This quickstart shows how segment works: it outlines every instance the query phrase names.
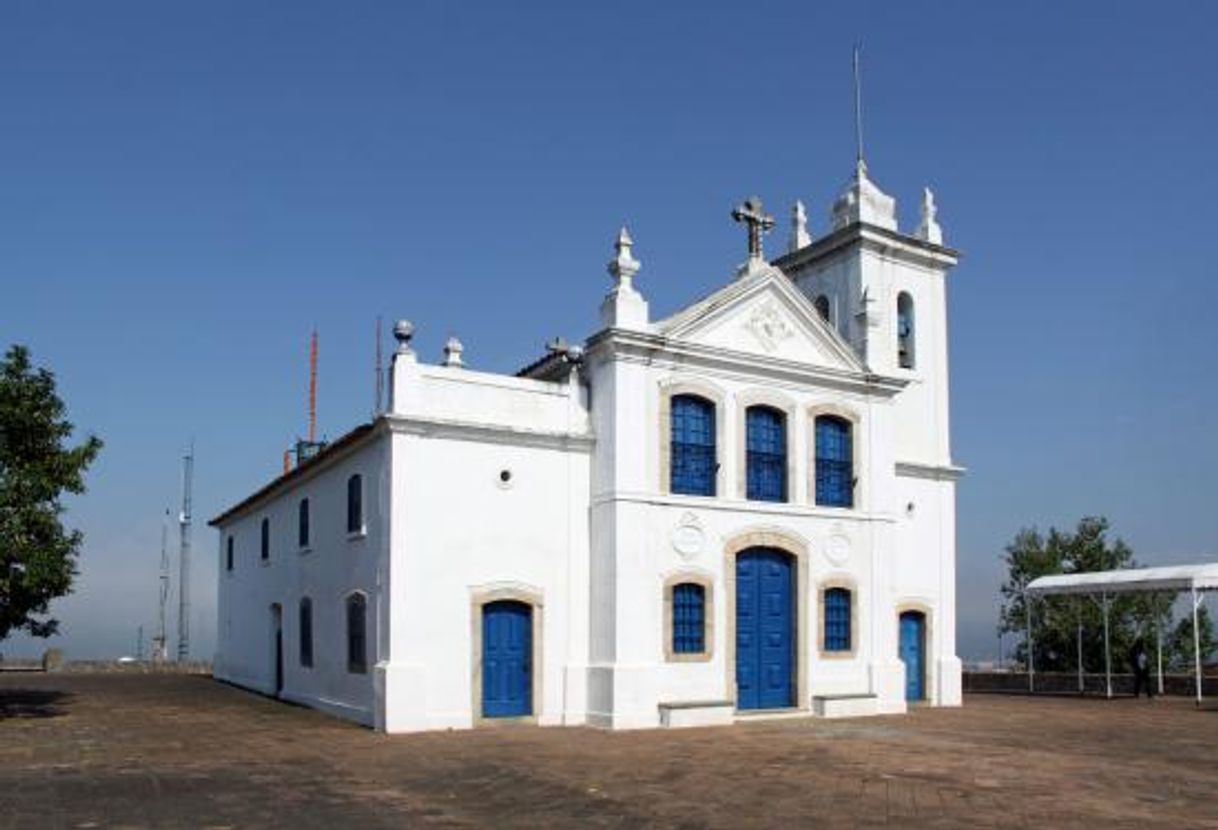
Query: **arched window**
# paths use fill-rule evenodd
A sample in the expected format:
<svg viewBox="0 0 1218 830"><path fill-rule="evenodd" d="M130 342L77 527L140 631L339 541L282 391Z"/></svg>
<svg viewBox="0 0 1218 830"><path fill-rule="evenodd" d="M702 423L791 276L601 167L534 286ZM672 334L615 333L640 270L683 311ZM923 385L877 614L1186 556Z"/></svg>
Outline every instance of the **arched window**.
<svg viewBox="0 0 1218 830"><path fill-rule="evenodd" d="M313 647L312 604L310 598L305 597L300 600L299 607L299 662L302 667L313 667Z"/></svg>
<svg viewBox="0 0 1218 830"><path fill-rule="evenodd" d="M349 477L347 484L347 533L352 534L358 534L364 531L362 475L354 474Z"/></svg>
<svg viewBox="0 0 1218 830"><path fill-rule="evenodd" d="M827 323L831 323L831 315L830 302L827 296L822 294L817 296L814 302L814 305L821 318Z"/></svg>
<svg viewBox="0 0 1218 830"><path fill-rule="evenodd" d="M356 592L351 595L346 599L348 672L362 674L367 672L366 611L366 599L364 594Z"/></svg>
<svg viewBox="0 0 1218 830"><path fill-rule="evenodd" d="M910 369L915 368L915 345L914 338L915 324L913 299L909 293L903 291L898 295L897 306L897 338L898 364L901 368Z"/></svg>
<svg viewBox="0 0 1218 830"><path fill-rule="evenodd" d="M748 499L779 502L785 501L787 476L785 418L782 412L766 406L753 406L746 409L746 490Z"/></svg>
<svg viewBox="0 0 1218 830"><path fill-rule="evenodd" d="M671 444L670 487L672 493L709 496L715 495L715 483L717 468L715 438L715 408L711 401L692 395L676 395L671 398Z"/></svg>
<svg viewBox="0 0 1218 830"><path fill-rule="evenodd" d="M269 559L270 547L270 531L268 518L263 518L261 522L260 531L260 554L261 560L266 561Z"/></svg>
<svg viewBox="0 0 1218 830"><path fill-rule="evenodd" d="M837 416L820 416L815 419L815 443L816 505L837 507L853 507L853 454L851 422Z"/></svg>
<svg viewBox="0 0 1218 830"><path fill-rule="evenodd" d="M827 589L824 594L823 650L828 652L851 651L851 606L852 598L850 590L841 587Z"/></svg>
<svg viewBox="0 0 1218 830"><path fill-rule="evenodd" d="M695 583L679 583L672 588L672 650L674 654L699 654L705 652L705 590L702 585Z"/></svg>
<svg viewBox="0 0 1218 830"><path fill-rule="evenodd" d="M300 501L298 512L298 547L305 548L309 546L310 530L310 518L309 499L305 498Z"/></svg>
<svg viewBox="0 0 1218 830"><path fill-rule="evenodd" d="M226 571L232 571L234 567L234 540L232 536L228 536L226 543Z"/></svg>

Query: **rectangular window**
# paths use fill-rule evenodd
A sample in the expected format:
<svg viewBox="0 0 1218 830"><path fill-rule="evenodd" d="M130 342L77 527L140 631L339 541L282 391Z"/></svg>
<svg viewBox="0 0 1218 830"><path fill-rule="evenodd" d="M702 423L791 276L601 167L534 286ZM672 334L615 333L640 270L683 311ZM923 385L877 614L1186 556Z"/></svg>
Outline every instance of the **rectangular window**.
<svg viewBox="0 0 1218 830"><path fill-rule="evenodd" d="M269 519L264 518L261 523L260 532L260 559L266 562L269 558L270 546L270 540Z"/></svg>
<svg viewBox="0 0 1218 830"><path fill-rule="evenodd" d="M670 438L671 450L670 489L672 493L681 494L711 496L715 495L715 482L717 470L715 437L715 417L714 404L704 399L690 395L672 396L670 403Z"/></svg>
<svg viewBox="0 0 1218 830"><path fill-rule="evenodd" d="M838 417L823 416L815 420L815 440L816 504L824 506L853 507L853 449L850 423Z"/></svg>
<svg viewBox="0 0 1218 830"><path fill-rule="evenodd" d="M683 583L674 586L672 594L672 619L673 652L677 654L699 654L705 652L705 599L703 586L693 583Z"/></svg>
<svg viewBox="0 0 1218 830"><path fill-rule="evenodd" d="M299 547L304 548L308 547L310 534L310 510L309 499L306 498L301 501L299 505L298 536L298 543Z"/></svg>
<svg viewBox="0 0 1218 830"><path fill-rule="evenodd" d="M746 487L748 499L778 502L786 501L786 483L787 479L785 418L781 412L767 407L749 407L746 413Z"/></svg>
<svg viewBox="0 0 1218 830"><path fill-rule="evenodd" d="M304 598L300 601L299 612L299 660L302 667L309 668L313 666L313 647L312 608L311 599Z"/></svg>
<svg viewBox="0 0 1218 830"><path fill-rule="evenodd" d="M849 651L851 647L851 593L848 589L835 588L824 591L824 651Z"/></svg>
<svg viewBox="0 0 1218 830"><path fill-rule="evenodd" d="M347 603L348 672L363 674L367 669L366 642L366 601L364 595L356 593L348 598Z"/></svg>
<svg viewBox="0 0 1218 830"><path fill-rule="evenodd" d="M347 533L352 534L358 534L364 531L364 520L362 506L362 475L356 474L349 477L347 485Z"/></svg>

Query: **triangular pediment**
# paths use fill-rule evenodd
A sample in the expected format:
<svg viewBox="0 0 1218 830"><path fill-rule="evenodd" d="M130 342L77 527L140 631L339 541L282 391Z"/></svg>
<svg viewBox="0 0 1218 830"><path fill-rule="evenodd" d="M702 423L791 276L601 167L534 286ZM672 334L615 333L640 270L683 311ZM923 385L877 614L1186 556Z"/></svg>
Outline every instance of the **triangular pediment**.
<svg viewBox="0 0 1218 830"><path fill-rule="evenodd" d="M766 266L740 278L711 295L657 324L659 332L670 338L731 351L749 353L821 367L849 371L865 371L865 367L850 346L819 314L803 293L777 268Z"/></svg>

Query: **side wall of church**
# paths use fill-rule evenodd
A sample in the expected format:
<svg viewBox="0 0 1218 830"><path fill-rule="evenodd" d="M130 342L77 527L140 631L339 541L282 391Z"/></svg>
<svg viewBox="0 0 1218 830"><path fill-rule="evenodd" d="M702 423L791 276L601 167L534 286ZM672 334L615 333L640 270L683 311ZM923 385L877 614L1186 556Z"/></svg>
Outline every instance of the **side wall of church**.
<svg viewBox="0 0 1218 830"><path fill-rule="evenodd" d="M276 606L282 639L282 697L371 725L376 720L372 670L377 660L378 610L385 601L377 575L387 537L388 438L383 434L334 460L320 460L318 469L290 483L265 503L255 505L219 528L219 570L217 648L213 670L217 678L271 695L276 693ZM348 663L347 600L355 591L364 594L366 606L366 657L364 671L351 671ZM363 527L353 534L347 531L347 485L353 474L362 478ZM310 601L312 620L312 666L306 666L301 653L301 600ZM306 497L309 503L309 544L299 545L299 504ZM269 550L265 560L261 554L262 520L268 523ZM233 539L233 568L227 569L228 539Z"/></svg>

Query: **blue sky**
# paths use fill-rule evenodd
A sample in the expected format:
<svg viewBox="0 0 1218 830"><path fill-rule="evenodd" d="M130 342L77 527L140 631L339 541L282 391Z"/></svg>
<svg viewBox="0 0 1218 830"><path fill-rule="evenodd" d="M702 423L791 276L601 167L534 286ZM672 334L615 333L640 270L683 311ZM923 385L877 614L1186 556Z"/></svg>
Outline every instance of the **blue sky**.
<svg viewBox="0 0 1218 830"><path fill-rule="evenodd" d="M935 187L947 240L964 254L950 281L954 456L971 471L959 488L959 640L966 658L993 654L999 553L1018 528L1105 514L1145 563L1218 559L1218 355L1211 326L1218 303L1218 150L1213 5L1196 3L1017 4L609 3L602 4L296 3L8 2L0 15L0 345L22 342L56 372L75 423L107 440L87 497L70 502L69 521L87 532L77 595L56 604L66 632L56 643L76 657L132 652L137 624L154 624L161 511L178 500L179 454L193 435L197 445L196 514L202 521L276 474L283 447L304 429L308 331L321 331L320 429L335 437L369 414L374 317L414 319L422 355L435 360L447 335L459 334L473 366L507 372L529 361L554 334L576 339L593 331L614 231L628 221L643 268L636 282L661 315L719 285L742 256L744 239L727 214L743 196L757 192L782 217L796 197L807 203L815 232L825 231L827 208L852 171L850 45L863 40L867 158L875 181L897 197L903 228L913 227L920 187ZM211 654L216 537L200 520L195 535L194 653ZM16 639L0 651L32 654L44 645Z"/></svg>

